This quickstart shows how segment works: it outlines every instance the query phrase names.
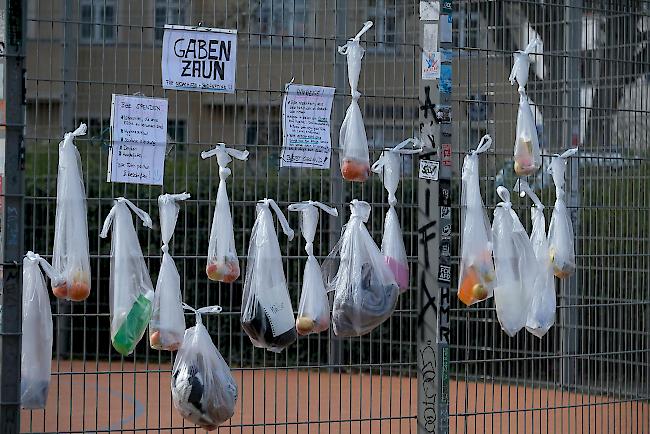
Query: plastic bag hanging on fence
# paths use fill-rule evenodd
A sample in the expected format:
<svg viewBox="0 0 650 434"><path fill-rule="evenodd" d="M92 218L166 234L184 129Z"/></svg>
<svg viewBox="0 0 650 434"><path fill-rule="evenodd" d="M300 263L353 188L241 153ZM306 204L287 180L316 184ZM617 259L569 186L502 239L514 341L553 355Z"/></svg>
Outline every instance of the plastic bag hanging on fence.
<svg viewBox="0 0 650 434"><path fill-rule="evenodd" d="M148 270L140 246L131 215L131 211L142 220L145 227L152 228L152 221L148 214L123 197L118 197L104 222L100 237L104 238L108 235L108 231L112 226L111 253L110 289L111 337L113 346L121 355L128 355L132 353L135 347L142 337L151 318L154 293Z"/></svg>
<svg viewBox="0 0 650 434"><path fill-rule="evenodd" d="M384 186L388 193L389 209L385 218L381 249L385 260L392 272L402 292L408 288L409 280L409 272L408 261L401 228L398 216L395 207L397 203L396 193L398 184L401 177L402 155L411 155L422 151L419 140L410 137L393 148L385 149L372 167L372 171L381 176ZM404 149L409 144L420 147L413 149Z"/></svg>
<svg viewBox="0 0 650 434"><path fill-rule="evenodd" d="M479 143L476 150L472 151L465 157L462 169L462 195L461 202L463 210L460 271L458 294L459 299L468 306L492 296L495 282L495 272L492 257L492 241L490 224L485 211L481 194L479 182L479 155L487 151L493 142L489 135L485 135Z"/></svg>
<svg viewBox="0 0 650 434"><path fill-rule="evenodd" d="M573 226L566 204L565 177L567 159L577 153L578 148L572 148L560 155L556 155L553 159L548 169L552 175L555 186L556 195L556 199L549 226L549 237L550 253L552 260L555 276L562 279L572 275L576 268Z"/></svg>
<svg viewBox="0 0 650 434"><path fill-rule="evenodd" d="M338 210L316 201L307 201L290 205L289 211L301 211L301 231L306 242L305 249L308 255L304 270L302 289L296 322L296 329L299 335L307 335L311 333L317 333L327 330L330 324L329 302L320 266L313 252L313 245L319 218L319 208L333 216L338 216Z"/></svg>
<svg viewBox="0 0 650 434"><path fill-rule="evenodd" d="M202 323L201 314L220 313L222 309L218 306L208 306L196 310L184 304L185 309L195 312L196 325L185 330L183 342L179 350L172 369L171 389L174 406L184 418L206 430L211 431L230 418L234 415L238 392L236 384L229 367L214 344L206 328Z"/></svg>
<svg viewBox="0 0 650 434"><path fill-rule="evenodd" d="M531 303L526 324L526 330L538 337L543 337L555 322L556 301L554 276L549 251L549 245L545 227L544 206L525 180L520 178L515 185L515 190L522 195L527 194L533 202L531 209L532 232L530 238L538 265L538 272L531 298Z"/></svg>
<svg viewBox="0 0 650 434"><path fill-rule="evenodd" d="M38 255L29 250L23 260L22 303L22 339L21 370L21 404L24 409L36 409L45 408L47 400L51 374L52 349L53 337L53 324L49 297L47 287L39 266L39 264L50 278L52 285L65 283L63 276Z"/></svg>
<svg viewBox="0 0 650 434"><path fill-rule="evenodd" d="M150 347L160 350L177 351L182 341L185 330L185 321L183 312L180 276L173 259L169 253L169 242L173 234L178 217L179 209L178 201L185 200L191 196L187 193L179 194L164 194L159 196L158 201L160 212L160 224L163 244L162 248L163 254L153 302L152 315L149 325L149 335Z"/></svg>
<svg viewBox="0 0 650 434"><path fill-rule="evenodd" d="M493 230L494 250L494 260L497 280L494 289L494 293L497 315L502 328L511 337L526 325L532 294L537 276L538 266L531 242L526 232L512 206L509 191L500 185L496 191L503 201L497 204L494 213Z"/></svg>
<svg viewBox="0 0 650 434"><path fill-rule="evenodd" d="M370 174L370 166L368 145L363 118L358 102L361 95L358 88L362 60L365 50L359 43L361 36L373 26L372 21L367 21L357 35L351 39L343 46L338 47L338 52L347 57L348 77L352 95L352 99L340 128L339 145L342 151L341 170L343 178L349 181L364 182Z"/></svg>
<svg viewBox="0 0 650 434"><path fill-rule="evenodd" d="M522 90L519 91L520 98L517 119L515 144L514 147L514 171L519 176L528 176L537 172L541 166L542 161L535 121L526 93Z"/></svg>
<svg viewBox="0 0 650 434"><path fill-rule="evenodd" d="M340 262L335 272L332 268L327 267L327 291L334 291L332 318L333 329L335 334L342 337L360 336L368 333L391 316L396 306L399 294L399 288L391 271L386 264L384 257L369 233L365 225L368 220L371 209L369 203L355 199L350 203L351 215L348 223L344 226L341 238L328 257L328 266L331 266L334 258L339 254Z"/></svg>
<svg viewBox="0 0 650 434"><path fill-rule="evenodd" d="M53 256L53 267L63 275L64 281L57 286L52 287L53 294L58 298L76 301L83 301L90 295L90 268L86 196L83 180L80 155L74 143L74 138L85 135L87 129L86 124L82 123L75 131L66 133L64 139L59 145L59 157L57 181L57 194Z"/></svg>
<svg viewBox="0 0 650 434"><path fill-rule="evenodd" d="M279 244L274 225L271 209L275 212L287 237L291 240L294 234L282 212L274 200L265 198L257 204L257 217L252 231L248 253L248 260L242 300L241 324L254 346L267 349L278 353L297 339L292 306L287 287Z"/></svg>
<svg viewBox="0 0 650 434"><path fill-rule="evenodd" d="M519 50L514 53L513 52L514 62L509 78L510 84L514 86L515 80L518 84L518 91L525 91L525 87L527 83L529 75L529 69L531 62L530 55L536 52L541 47L542 41L537 37L528 44L524 51Z"/></svg>
<svg viewBox="0 0 650 434"><path fill-rule="evenodd" d="M224 143L219 143L214 149L200 153L203 160L216 155L219 168L219 175L220 179L210 233L206 271L207 276L210 280L228 283L234 282L240 275L239 259L236 251L232 219L226 185L226 179L232 172L227 166L234 158L241 160L247 160L249 154L248 151L242 151L226 147Z"/></svg>

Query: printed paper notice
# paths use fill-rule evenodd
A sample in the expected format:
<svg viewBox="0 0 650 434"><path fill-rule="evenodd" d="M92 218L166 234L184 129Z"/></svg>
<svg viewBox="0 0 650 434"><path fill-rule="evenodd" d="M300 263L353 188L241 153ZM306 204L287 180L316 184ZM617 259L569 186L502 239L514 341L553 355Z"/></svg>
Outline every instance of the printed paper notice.
<svg viewBox="0 0 650 434"><path fill-rule="evenodd" d="M107 181L130 183L163 185L165 155L167 140L167 123L168 103L167 99L120 95L114 95L112 100L111 117L111 146L109 152L108 172Z"/></svg>
<svg viewBox="0 0 650 434"><path fill-rule="evenodd" d="M440 42L444 43L448 43L452 42L452 15L440 15Z"/></svg>
<svg viewBox="0 0 650 434"><path fill-rule="evenodd" d="M283 136L283 147L280 162L280 167L304 167L318 169L330 169L331 139L330 135L331 123L331 110L335 88L294 84L289 84L286 88L286 93L283 100L282 118Z"/></svg>
<svg viewBox="0 0 650 434"><path fill-rule="evenodd" d="M166 25L163 38L162 61L162 84L165 89L211 92L234 93L235 89L237 34L236 30L191 27L185 26Z"/></svg>
<svg viewBox="0 0 650 434"><path fill-rule="evenodd" d="M440 5L438 1L425 0L427 1L420 1L420 20L424 20L433 21L439 19Z"/></svg>
<svg viewBox="0 0 650 434"><path fill-rule="evenodd" d="M422 79L427 80L440 79L440 52L435 52L431 53L429 52L423 51L422 56Z"/></svg>

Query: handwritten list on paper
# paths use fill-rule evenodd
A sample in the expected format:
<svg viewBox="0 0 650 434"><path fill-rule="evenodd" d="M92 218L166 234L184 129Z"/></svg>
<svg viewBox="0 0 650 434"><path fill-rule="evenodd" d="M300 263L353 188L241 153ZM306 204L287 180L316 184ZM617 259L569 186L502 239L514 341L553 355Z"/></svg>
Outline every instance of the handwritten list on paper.
<svg viewBox="0 0 650 434"><path fill-rule="evenodd" d="M107 182L117 182L162 185L163 181L165 156L167 139L167 123L168 99L121 95L114 95L112 100L111 121L111 145L109 153L108 176Z"/></svg>
<svg viewBox="0 0 650 434"><path fill-rule="evenodd" d="M280 167L302 167L318 169L330 169L331 139L330 135L331 123L331 110L335 88L294 84L289 84L286 88L286 93L283 100L282 122L283 130L283 147L280 162Z"/></svg>

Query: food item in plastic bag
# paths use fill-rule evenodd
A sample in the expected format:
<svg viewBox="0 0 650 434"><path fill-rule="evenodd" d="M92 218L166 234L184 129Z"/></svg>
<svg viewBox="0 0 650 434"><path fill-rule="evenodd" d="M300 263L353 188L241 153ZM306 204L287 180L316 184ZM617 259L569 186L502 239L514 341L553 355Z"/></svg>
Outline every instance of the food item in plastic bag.
<svg viewBox="0 0 650 434"><path fill-rule="evenodd" d="M535 121L532 112L526 93L520 90L520 98L517 119L515 144L514 147L514 170L517 175L522 176L528 176L537 172L541 166L542 161Z"/></svg>
<svg viewBox="0 0 650 434"><path fill-rule="evenodd" d="M216 313L221 312L221 306L210 306L196 310L184 304L185 309L193 311L196 315L196 325L185 331L183 342L179 350L173 366L171 384L172 397L174 406L184 418L206 430L211 431L227 420L231 418L234 413L238 394L237 386L229 367L214 344L206 328L202 323L201 314Z"/></svg>
<svg viewBox="0 0 650 434"><path fill-rule="evenodd" d="M275 212L287 237L291 240L294 234L282 212L274 200L265 198L257 204L257 217L252 231L248 253L248 260L242 300L241 321L242 327L250 339L254 346L276 352L280 352L297 339L293 314L293 310L287 287L279 244L274 225L271 209Z"/></svg>
<svg viewBox="0 0 650 434"><path fill-rule="evenodd" d="M73 301L82 301L89 297L90 291L90 268L86 197L82 174L80 155L74 143L74 138L86 134L87 126L82 123L75 131L65 134L64 140L59 144L59 157L57 181L57 198L53 255L53 267L63 275L65 280L52 287L52 291L56 297Z"/></svg>
<svg viewBox="0 0 650 434"><path fill-rule="evenodd" d="M313 252L313 242L315 237L319 216L318 207L332 216L338 216L338 210L316 201L307 201L290 205L288 210L301 212L301 230L306 242L305 249L308 255L304 270L302 290L296 322L296 329L299 335L307 335L311 333L317 333L327 330L330 324L329 302L320 266Z"/></svg>
<svg viewBox="0 0 650 434"><path fill-rule="evenodd" d="M152 315L149 325L149 335L150 347L160 350L177 351L182 341L185 330L185 322L182 304L182 297L180 287L180 276L173 259L169 253L169 243L175 227L179 210L178 201L187 199L191 196L187 193L180 194L164 194L159 196L158 200L160 212L160 222L163 246L162 247L163 255L160 270L157 281L152 310Z"/></svg>
<svg viewBox="0 0 650 434"><path fill-rule="evenodd" d="M525 180L520 178L515 185L515 191L519 191L522 195L526 194L530 197L534 204L531 210L532 229L530 237L531 242L538 266L537 277L531 297L531 302L526 324L526 329L534 335L540 338L544 336L553 325L555 321L556 299L554 278L552 264L549 253L549 245L546 233L544 211L544 206Z"/></svg>
<svg viewBox="0 0 650 434"><path fill-rule="evenodd" d="M342 149L341 170L343 178L349 181L363 182L369 177L370 169L368 143L362 114L358 102L361 95L358 89L358 85L361 67L361 63L365 50L359 43L361 36L371 28L374 23L367 21L359 33L347 42L344 46L338 47L338 52L347 57L348 77L352 95L352 99L340 128L339 145Z"/></svg>
<svg viewBox="0 0 650 434"><path fill-rule="evenodd" d="M555 275L561 279L570 276L575 270L576 266L575 257L574 236L572 222L566 205L565 176L567 159L577 153L578 148L573 148L566 151L562 154L554 157L548 170L552 175L555 186L556 195L556 199L549 226L549 241L551 258Z"/></svg>
<svg viewBox="0 0 650 434"><path fill-rule="evenodd" d="M21 404L24 409L36 409L45 408L50 384L53 335L53 326L49 295L44 278L39 267L39 264L50 278L52 285L65 284L63 276L38 255L29 250L23 260L22 305L22 338L21 369Z"/></svg>
<svg viewBox="0 0 650 434"><path fill-rule="evenodd" d="M492 230L492 236L494 243L494 259L496 275L496 284L494 288L494 293L497 315L502 329L511 337L526 325L528 314L538 272L537 260L530 240L516 213L512 208L509 191L500 185L496 191L503 201L498 203L495 209Z"/></svg>
<svg viewBox="0 0 650 434"><path fill-rule="evenodd" d="M492 241L490 225L484 207L479 184L479 155L487 151L493 142L489 135L484 135L479 143L476 150L472 151L465 157L462 169L462 198L463 218L461 231L462 237L460 271L458 294L459 299L468 306L492 296L495 282L495 272L492 257Z"/></svg>
<svg viewBox="0 0 650 434"><path fill-rule="evenodd" d="M218 143L214 149L200 153L203 160L216 155L219 168L219 175L220 179L210 233L206 271L207 276L210 280L231 283L235 281L240 275L239 259L236 251L232 219L226 184L226 179L232 172L227 166L234 158L241 160L247 160L249 154L248 151L242 151L226 147L224 143Z"/></svg>
<svg viewBox="0 0 650 434"><path fill-rule="evenodd" d="M512 86L517 81L519 91L525 90L525 87L527 83L529 74L529 69L531 62L530 55L537 51L542 45L542 41L536 36L528 45L524 50L513 53L514 58L514 62L509 79Z"/></svg>
<svg viewBox="0 0 650 434"><path fill-rule="evenodd" d="M113 347L122 355L128 355L132 353L135 347L142 337L151 318L154 293L148 270L144 260L131 215L132 210L143 222L144 226L152 228L152 221L148 214L123 197L118 197L104 222L100 237L105 238L108 234L108 230L112 227L111 253L110 290L111 335Z"/></svg>
<svg viewBox="0 0 650 434"><path fill-rule="evenodd" d="M398 216L395 207L397 203L396 193L399 180L401 176L402 156L418 153L422 151L420 143L416 138L410 138L391 148L385 149L378 160L372 165L372 171L380 175L388 195L389 210L386 215L385 220L381 248L385 260L392 272L402 292L408 288L409 280L409 270L407 256ZM409 143L418 147L414 149L404 149Z"/></svg>
<svg viewBox="0 0 650 434"><path fill-rule="evenodd" d="M332 322L334 333L338 336L345 337L360 336L368 333L390 317L396 306L400 292L393 273L385 262L384 257L369 233L365 225L372 209L368 203L354 199L351 203L351 215L348 223L344 226L341 238L328 257L326 268L326 280L328 291L334 291L334 299L332 313ZM340 256L338 267L333 266L336 256Z"/></svg>

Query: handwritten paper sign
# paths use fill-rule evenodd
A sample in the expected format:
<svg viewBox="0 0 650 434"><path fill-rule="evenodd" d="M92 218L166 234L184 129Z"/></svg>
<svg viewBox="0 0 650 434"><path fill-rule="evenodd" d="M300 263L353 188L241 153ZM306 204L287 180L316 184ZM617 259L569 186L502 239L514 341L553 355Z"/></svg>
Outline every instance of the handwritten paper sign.
<svg viewBox="0 0 650 434"><path fill-rule="evenodd" d="M111 135L111 146L109 152L108 175L107 182L118 182L163 185L164 163L167 139L167 123L168 103L167 99L120 95L114 95L112 99L110 131Z"/></svg>
<svg viewBox="0 0 650 434"><path fill-rule="evenodd" d="M280 167L305 167L317 169L330 169L331 141L330 133L332 104L335 88L293 84L289 84L286 88L286 93L283 100L283 146L280 163Z"/></svg>
<svg viewBox="0 0 650 434"><path fill-rule="evenodd" d="M171 25L166 25L163 38L162 63L162 84L165 89L230 93L235 93L235 84L237 43L237 30Z"/></svg>

